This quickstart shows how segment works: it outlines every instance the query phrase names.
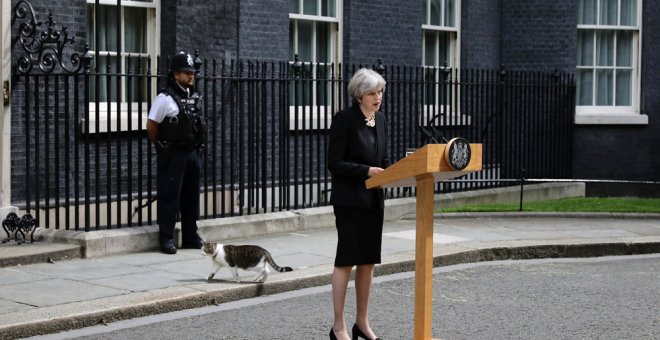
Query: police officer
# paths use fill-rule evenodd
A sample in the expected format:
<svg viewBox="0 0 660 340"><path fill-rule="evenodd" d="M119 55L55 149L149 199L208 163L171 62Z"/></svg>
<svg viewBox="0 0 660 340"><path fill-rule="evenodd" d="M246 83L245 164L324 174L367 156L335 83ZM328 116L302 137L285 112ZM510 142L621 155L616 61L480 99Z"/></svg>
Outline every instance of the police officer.
<svg viewBox="0 0 660 340"><path fill-rule="evenodd" d="M154 101L148 116L147 133L150 140L156 147L157 155L157 218L159 226L160 251L166 254L175 254L177 250L173 235L177 212L181 212L182 248L202 248L202 239L198 233L197 221L199 210L200 178L200 161L199 150L204 147L206 135L206 125L201 109L201 99L194 86L195 66L191 55L181 52L172 57L167 87L162 89Z"/></svg>

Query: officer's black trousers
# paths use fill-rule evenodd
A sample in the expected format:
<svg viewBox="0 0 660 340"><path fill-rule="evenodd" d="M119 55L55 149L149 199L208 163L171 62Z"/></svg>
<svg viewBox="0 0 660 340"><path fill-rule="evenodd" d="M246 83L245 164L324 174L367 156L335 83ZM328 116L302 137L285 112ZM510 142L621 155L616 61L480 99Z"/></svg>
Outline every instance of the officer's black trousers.
<svg viewBox="0 0 660 340"><path fill-rule="evenodd" d="M178 211L181 215L182 238L184 243L194 241L197 236L197 220L199 212L200 172L200 160L197 149L192 150L178 147L173 147L165 152L160 152L158 156L157 177L157 218L159 226L161 244L165 241L172 239Z"/></svg>

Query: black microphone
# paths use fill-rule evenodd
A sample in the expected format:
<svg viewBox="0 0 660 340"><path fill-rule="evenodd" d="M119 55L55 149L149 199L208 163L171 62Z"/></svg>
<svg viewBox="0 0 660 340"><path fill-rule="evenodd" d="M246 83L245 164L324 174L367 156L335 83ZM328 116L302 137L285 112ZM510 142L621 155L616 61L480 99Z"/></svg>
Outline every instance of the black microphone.
<svg viewBox="0 0 660 340"><path fill-rule="evenodd" d="M445 143L448 143L444 136L436 127L431 125L431 127L432 131L438 135Z"/></svg>
<svg viewBox="0 0 660 340"><path fill-rule="evenodd" d="M420 126L420 129L423 133L437 144L439 144L437 140L434 137L432 133L428 131L428 129L424 126Z"/></svg>

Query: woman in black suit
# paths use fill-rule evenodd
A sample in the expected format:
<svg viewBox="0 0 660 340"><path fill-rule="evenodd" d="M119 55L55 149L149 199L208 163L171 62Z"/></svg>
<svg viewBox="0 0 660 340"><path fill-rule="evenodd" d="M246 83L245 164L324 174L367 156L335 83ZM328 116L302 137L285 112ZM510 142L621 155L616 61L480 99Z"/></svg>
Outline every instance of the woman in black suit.
<svg viewBox="0 0 660 340"><path fill-rule="evenodd" d="M389 164L387 156L387 125L385 115L379 111L386 82L377 72L364 68L357 71L349 82L348 91L353 99L353 106L334 115L330 131L328 155L328 168L332 176L332 189L330 202L333 206L338 234L338 241L332 280L334 323L330 333L330 339L349 339L344 316L345 297L352 267L356 266L355 284L356 292L356 320L352 330L352 339L376 339L368 321L368 302L375 263L381 263L381 249L384 212L384 193L382 189L366 189L365 179L383 171Z"/></svg>

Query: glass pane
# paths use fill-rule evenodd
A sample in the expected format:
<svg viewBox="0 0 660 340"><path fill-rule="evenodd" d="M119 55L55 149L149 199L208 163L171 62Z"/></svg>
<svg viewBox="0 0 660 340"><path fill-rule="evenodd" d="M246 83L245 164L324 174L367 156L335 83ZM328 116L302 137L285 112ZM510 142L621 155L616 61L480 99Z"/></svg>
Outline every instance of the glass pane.
<svg viewBox="0 0 660 340"><path fill-rule="evenodd" d="M324 16L331 17L335 17L336 15L336 1L334 0L322 0L322 11L321 15Z"/></svg>
<svg viewBox="0 0 660 340"><path fill-rule="evenodd" d="M437 66L438 61L437 50L437 35L435 31L424 31L424 66Z"/></svg>
<svg viewBox="0 0 660 340"><path fill-rule="evenodd" d="M302 61L309 61L313 60L313 26L312 22L306 21L297 21L298 29L298 47L297 53Z"/></svg>
<svg viewBox="0 0 660 340"><path fill-rule="evenodd" d="M621 20L620 25L625 26L637 26L637 0L621 0Z"/></svg>
<svg viewBox="0 0 660 340"><path fill-rule="evenodd" d="M445 12L445 26L450 27L455 27L456 23L455 18L456 15L455 0L447 0L447 6Z"/></svg>
<svg viewBox="0 0 660 340"><path fill-rule="evenodd" d="M116 86L117 76L110 76L100 75L98 78L98 99L100 102L113 101L117 101ZM107 72L112 73L117 70L117 63L115 57L100 56L95 64L98 73L103 74ZM96 101L97 78L91 77L90 80L90 102Z"/></svg>
<svg viewBox="0 0 660 340"><path fill-rule="evenodd" d="M332 69L331 65L327 64L323 65L317 65L317 75L318 75L315 87L317 91L317 96L316 105L330 105L332 102L332 93L331 91L333 83L331 79L332 75L331 71Z"/></svg>
<svg viewBox="0 0 660 340"><path fill-rule="evenodd" d="M125 41L125 52L142 53L146 53L147 51L147 13L147 9L143 8L128 7L124 7L125 27L124 37Z"/></svg>
<svg viewBox="0 0 660 340"><path fill-rule="evenodd" d="M617 34L617 43L616 66L632 66L632 59L633 49L632 51L633 32L627 31L618 31Z"/></svg>
<svg viewBox="0 0 660 340"><path fill-rule="evenodd" d="M577 70L577 105L585 105L589 106L593 105L592 94L593 96L593 70Z"/></svg>
<svg viewBox="0 0 660 340"><path fill-rule="evenodd" d="M578 52L578 66L593 66L594 62L594 30L578 30L577 42Z"/></svg>
<svg viewBox="0 0 660 340"><path fill-rule="evenodd" d="M593 25L597 24L596 20L597 4L597 0L580 0L578 6L578 24Z"/></svg>
<svg viewBox="0 0 660 340"><path fill-rule="evenodd" d="M94 5L88 3L87 7L87 11L88 15L87 20L87 42L88 40L90 47L88 47L92 50L96 50L96 45L94 39L94 33L95 35L94 28Z"/></svg>
<svg viewBox="0 0 660 340"><path fill-rule="evenodd" d="M613 66L614 46L614 31L597 31L596 34L596 40L597 66Z"/></svg>
<svg viewBox="0 0 660 340"><path fill-rule="evenodd" d="M438 26L442 25L441 20L441 12L442 0L430 0L431 2L431 6L430 11L431 9L430 18L430 25L434 25Z"/></svg>
<svg viewBox="0 0 660 340"><path fill-rule="evenodd" d="M306 106L312 104L311 96L309 92L311 79L309 79L310 71L310 65L308 64L303 66L301 77L296 79L290 83L289 87L290 95L289 99L291 104L295 106ZM297 117L302 117L304 110L303 108L300 108L297 114Z"/></svg>
<svg viewBox="0 0 660 340"><path fill-rule="evenodd" d="M438 68L427 68L425 74L425 96L424 105L435 105L437 96L438 85L436 80L438 75ZM430 116L433 117L432 113Z"/></svg>
<svg viewBox="0 0 660 340"><path fill-rule="evenodd" d="M613 106L613 97L612 93L613 89L613 70L596 70L596 106Z"/></svg>
<svg viewBox="0 0 660 340"><path fill-rule="evenodd" d="M617 70L616 75L616 99L615 106L630 106L631 104L632 89L631 70Z"/></svg>
<svg viewBox="0 0 660 340"><path fill-rule="evenodd" d="M428 14L428 4L429 4L428 0L422 0L423 14L423 24L427 24L429 23Z"/></svg>
<svg viewBox="0 0 660 340"><path fill-rule="evenodd" d="M447 32L438 32L438 51L439 61L438 59L439 65L437 66L444 66L446 62L447 66L452 66L452 61L450 56L451 54L451 33Z"/></svg>
<svg viewBox="0 0 660 340"><path fill-rule="evenodd" d="M110 6L100 5L98 9L98 20L96 24L96 28L98 32L99 37L96 45L98 46L98 51L117 51L117 25L116 6ZM94 40L94 37L90 38Z"/></svg>
<svg viewBox="0 0 660 340"><path fill-rule="evenodd" d="M289 32L289 60L293 61L294 60L294 56L296 53L297 42L295 38L295 26L296 28L295 20L291 20L293 21L290 21Z"/></svg>
<svg viewBox="0 0 660 340"><path fill-rule="evenodd" d="M148 95L147 88L145 81L138 77L130 77L125 81L126 85L126 102L135 102L146 101L150 99ZM145 57L126 57L126 69L129 70L133 74L139 73L144 74L148 66L148 59Z"/></svg>
<svg viewBox="0 0 660 340"><path fill-rule="evenodd" d="M617 25L617 5L618 0L601 0L600 23L602 25Z"/></svg>
<svg viewBox="0 0 660 340"><path fill-rule="evenodd" d="M300 0L290 0L289 3L289 12L292 13L296 14L300 14Z"/></svg>
<svg viewBox="0 0 660 340"><path fill-rule="evenodd" d="M320 22L315 23L317 27L316 48L316 61L326 63L331 62L331 36L330 23Z"/></svg>
<svg viewBox="0 0 660 340"><path fill-rule="evenodd" d="M312 15L319 15L318 6L317 0L303 0L303 14Z"/></svg>

